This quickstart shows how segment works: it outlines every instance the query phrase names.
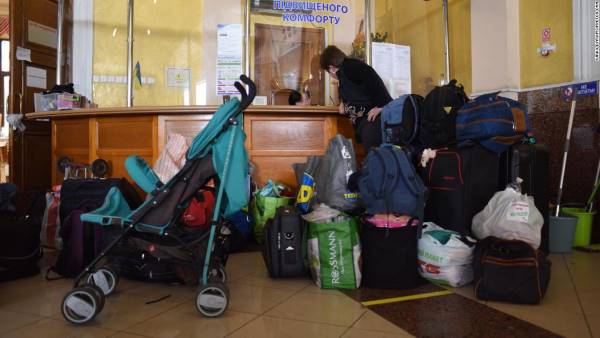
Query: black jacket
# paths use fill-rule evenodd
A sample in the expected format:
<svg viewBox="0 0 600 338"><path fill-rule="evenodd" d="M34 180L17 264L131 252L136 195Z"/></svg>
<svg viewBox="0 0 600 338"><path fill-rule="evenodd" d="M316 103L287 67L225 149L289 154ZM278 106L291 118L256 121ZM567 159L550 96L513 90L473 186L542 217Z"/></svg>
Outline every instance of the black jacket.
<svg viewBox="0 0 600 338"><path fill-rule="evenodd" d="M356 110L363 110L365 115L371 109L375 107L383 107L393 99L390 95L382 80L373 68L360 60L350 58L346 58L340 66L337 74L339 82L339 92L342 100L345 105L355 107Z"/></svg>

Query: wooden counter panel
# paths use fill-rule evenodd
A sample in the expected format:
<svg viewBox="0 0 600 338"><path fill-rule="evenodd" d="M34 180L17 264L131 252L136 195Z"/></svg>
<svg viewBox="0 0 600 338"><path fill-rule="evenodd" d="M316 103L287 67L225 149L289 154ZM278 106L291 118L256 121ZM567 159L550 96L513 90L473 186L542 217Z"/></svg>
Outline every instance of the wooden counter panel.
<svg viewBox="0 0 600 338"><path fill-rule="evenodd" d="M293 163L306 163L306 157L298 156L291 156L287 157L281 156L276 157L270 156L253 156L252 161L256 166L256 171L254 175L254 179L261 187L270 179L287 185L291 187L296 187L297 185L295 174L292 168Z"/></svg>
<svg viewBox="0 0 600 338"><path fill-rule="evenodd" d="M325 118L317 119L271 119L273 120L259 118L251 120L251 129L247 132L252 141L251 146L253 150L310 150L317 151L322 149L327 140L325 140L326 133Z"/></svg>
<svg viewBox="0 0 600 338"><path fill-rule="evenodd" d="M213 115L180 115L178 116L158 116L158 155L162 151L168 140L169 135L175 133L180 134L185 137L189 145L198 134L208 123Z"/></svg>
<svg viewBox="0 0 600 338"><path fill-rule="evenodd" d="M143 117L120 117L98 118L96 127L97 129L97 149L130 149L134 150L141 149L152 149L153 145L153 116L145 116Z"/></svg>
<svg viewBox="0 0 600 338"><path fill-rule="evenodd" d="M88 118L79 118L81 119L62 120L58 120L53 123L53 135L55 135L56 149L89 149L89 137Z"/></svg>
<svg viewBox="0 0 600 338"><path fill-rule="evenodd" d="M141 157L145 159L148 164L152 165L152 151L145 151L147 152L127 153L128 154L123 153L119 154L111 152L98 152L98 157L105 159L109 164L110 171L109 174L110 177L126 177L129 181L134 182L128 174L125 168L125 160L131 155L136 155Z"/></svg>

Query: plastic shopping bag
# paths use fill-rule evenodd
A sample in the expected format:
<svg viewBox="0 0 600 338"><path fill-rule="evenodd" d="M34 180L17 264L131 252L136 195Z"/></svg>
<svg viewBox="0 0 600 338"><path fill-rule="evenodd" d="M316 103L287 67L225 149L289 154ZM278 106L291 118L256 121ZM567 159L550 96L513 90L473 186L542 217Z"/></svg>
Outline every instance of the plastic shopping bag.
<svg viewBox="0 0 600 338"><path fill-rule="evenodd" d="M254 235L257 242L261 244L263 240L264 227L268 220L274 218L278 207L285 205L292 204L295 199L292 197L277 196L279 190L275 187L279 186L270 181L266 186L254 193L254 198L251 204L252 216L254 220ZM265 196L267 190L273 190L269 194L272 196Z"/></svg>
<svg viewBox="0 0 600 338"><path fill-rule="evenodd" d="M474 240L457 232L444 229L433 223L424 223L423 233L421 237L418 241L418 255L419 271L421 276L435 283L447 285L455 287L460 287L470 283L473 279L473 272L472 263L475 244Z"/></svg>
<svg viewBox="0 0 600 338"><path fill-rule="evenodd" d="M518 188L509 186L504 190L496 193L492 198L484 209L473 218L472 225L472 231L475 237L482 239L491 236L507 240L521 240L531 245L534 249L538 249L541 239L541 229L544 222L543 217L539 211L535 206L533 197L522 194Z"/></svg>
<svg viewBox="0 0 600 338"><path fill-rule="evenodd" d="M185 137L180 134L174 133L168 135L168 140L163 151L162 151L153 167L153 170L162 182L166 182L176 174L177 174L186 162L185 155L188 148L188 145Z"/></svg>
<svg viewBox="0 0 600 338"><path fill-rule="evenodd" d="M353 218L349 219L325 223L309 223L308 230L308 237L307 250L309 265L313 279L320 288L356 289L360 286L362 276L361 275L360 263L361 249L359 238L357 220Z"/></svg>

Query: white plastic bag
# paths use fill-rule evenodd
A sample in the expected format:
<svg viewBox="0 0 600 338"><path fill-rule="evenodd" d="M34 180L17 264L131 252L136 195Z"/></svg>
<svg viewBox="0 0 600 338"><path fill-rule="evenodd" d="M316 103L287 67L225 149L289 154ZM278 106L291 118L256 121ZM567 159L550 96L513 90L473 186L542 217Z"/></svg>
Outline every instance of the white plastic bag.
<svg viewBox="0 0 600 338"><path fill-rule="evenodd" d="M475 237L482 239L491 236L507 240L521 240L531 245L534 249L538 249L541 239L541 230L544 221L543 217L539 211L535 206L533 197L523 194L511 187L507 187L505 190L497 192L492 198L483 210L474 217L472 223L472 231Z"/></svg>
<svg viewBox="0 0 600 338"><path fill-rule="evenodd" d="M168 135L168 140L158 159L154 165L153 170L163 183L165 183L177 173L183 166L186 160L185 155L188 149L188 145L185 137L180 134L173 133Z"/></svg>
<svg viewBox="0 0 600 338"><path fill-rule="evenodd" d="M475 240L465 236L461 236L458 232L450 231L442 228L434 223L425 222L422 235L418 242L418 249L419 271L422 277L437 283L458 287L468 284L473 281L473 271L472 267L473 253L475 246Z"/></svg>

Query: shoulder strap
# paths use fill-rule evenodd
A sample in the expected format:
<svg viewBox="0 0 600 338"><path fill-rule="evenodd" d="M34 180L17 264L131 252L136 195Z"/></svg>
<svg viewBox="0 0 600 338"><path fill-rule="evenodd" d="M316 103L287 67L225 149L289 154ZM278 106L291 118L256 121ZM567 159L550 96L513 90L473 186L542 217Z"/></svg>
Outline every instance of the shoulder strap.
<svg viewBox="0 0 600 338"><path fill-rule="evenodd" d="M418 134L418 130L420 123L420 115L419 108L417 105L417 103L412 94L408 95L408 97L410 100L413 107L414 121L413 132L409 139L407 140L407 144L411 144L417 136Z"/></svg>

